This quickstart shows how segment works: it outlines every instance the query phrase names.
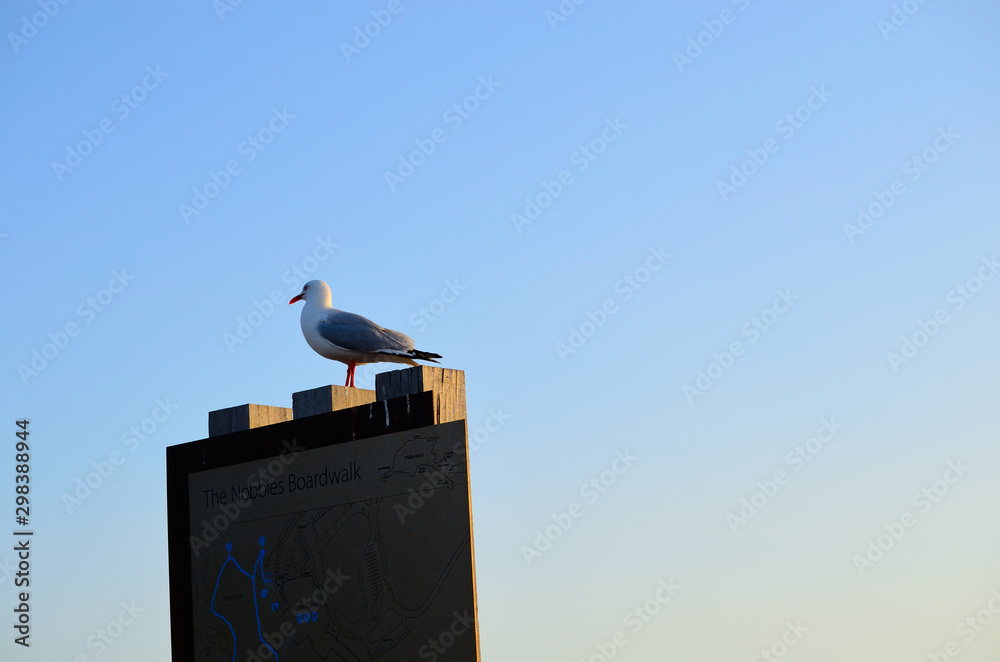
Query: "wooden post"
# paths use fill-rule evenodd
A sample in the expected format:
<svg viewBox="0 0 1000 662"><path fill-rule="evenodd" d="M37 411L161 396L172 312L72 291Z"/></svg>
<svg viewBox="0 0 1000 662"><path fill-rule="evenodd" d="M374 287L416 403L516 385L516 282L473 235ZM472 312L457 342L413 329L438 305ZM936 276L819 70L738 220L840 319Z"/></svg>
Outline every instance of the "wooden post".
<svg viewBox="0 0 1000 662"><path fill-rule="evenodd" d="M420 365L416 367L376 374L376 392L378 401L429 391L434 392L434 424L466 419L465 380L464 371Z"/></svg>
<svg viewBox="0 0 1000 662"><path fill-rule="evenodd" d="M244 431L292 420L292 410L287 408L253 404L247 404L209 412L209 437Z"/></svg>
<svg viewBox="0 0 1000 662"><path fill-rule="evenodd" d="M376 401L376 392L372 390L345 387L334 385L328 385L313 389L293 393L292 398L293 404L292 409L294 419L297 419L368 404Z"/></svg>

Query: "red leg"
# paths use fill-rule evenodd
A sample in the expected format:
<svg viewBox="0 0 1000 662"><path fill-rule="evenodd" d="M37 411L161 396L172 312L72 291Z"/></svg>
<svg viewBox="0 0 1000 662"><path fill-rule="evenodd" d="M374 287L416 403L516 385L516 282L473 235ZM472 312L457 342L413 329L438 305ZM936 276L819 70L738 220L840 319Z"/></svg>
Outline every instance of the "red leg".
<svg viewBox="0 0 1000 662"><path fill-rule="evenodd" d="M356 362L351 362L348 364L347 375L347 379L344 387L354 387L354 374L356 366Z"/></svg>

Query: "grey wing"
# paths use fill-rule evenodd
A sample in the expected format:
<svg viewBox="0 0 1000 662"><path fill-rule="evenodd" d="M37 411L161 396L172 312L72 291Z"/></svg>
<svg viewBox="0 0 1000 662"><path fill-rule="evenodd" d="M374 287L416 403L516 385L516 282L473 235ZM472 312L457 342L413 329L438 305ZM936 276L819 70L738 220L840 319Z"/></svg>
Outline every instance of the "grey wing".
<svg viewBox="0 0 1000 662"><path fill-rule="evenodd" d="M384 328L362 316L342 311L334 311L318 324L317 329L321 337L337 346L354 351L375 352L381 350L395 350L407 353L414 348L414 341L404 333Z"/></svg>

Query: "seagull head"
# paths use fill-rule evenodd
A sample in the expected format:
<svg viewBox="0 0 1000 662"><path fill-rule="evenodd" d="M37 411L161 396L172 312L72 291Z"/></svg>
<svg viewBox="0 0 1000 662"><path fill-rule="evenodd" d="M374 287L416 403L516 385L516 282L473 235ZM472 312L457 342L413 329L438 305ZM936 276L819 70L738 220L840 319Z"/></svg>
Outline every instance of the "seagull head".
<svg viewBox="0 0 1000 662"><path fill-rule="evenodd" d="M324 300L328 306L331 299L331 292L329 287L323 280L312 280L305 284L301 292L289 301L289 305L301 300L308 301L313 300L323 304Z"/></svg>

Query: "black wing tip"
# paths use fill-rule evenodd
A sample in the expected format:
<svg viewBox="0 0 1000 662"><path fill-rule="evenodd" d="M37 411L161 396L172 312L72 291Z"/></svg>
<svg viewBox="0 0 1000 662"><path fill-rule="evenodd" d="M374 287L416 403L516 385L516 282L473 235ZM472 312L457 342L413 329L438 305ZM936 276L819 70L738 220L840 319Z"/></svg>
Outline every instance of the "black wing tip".
<svg viewBox="0 0 1000 662"><path fill-rule="evenodd" d="M434 359L440 358L444 358L439 354L413 349L410 353L413 358L427 361L435 363L440 363Z"/></svg>

